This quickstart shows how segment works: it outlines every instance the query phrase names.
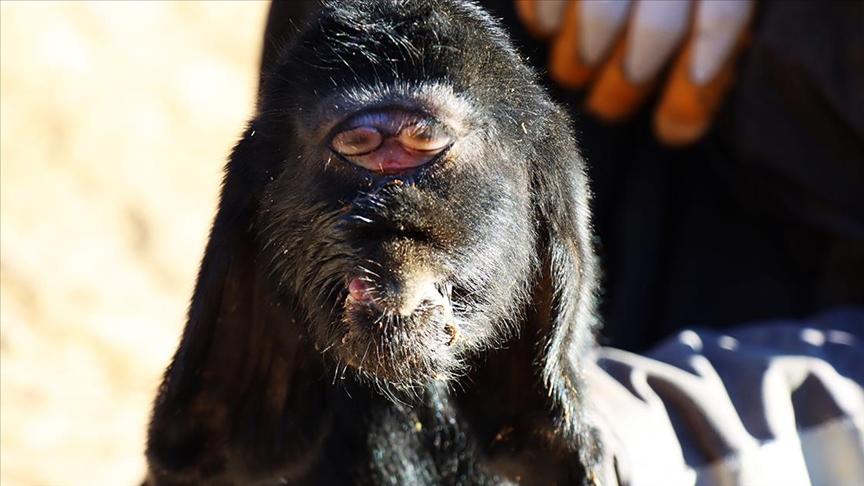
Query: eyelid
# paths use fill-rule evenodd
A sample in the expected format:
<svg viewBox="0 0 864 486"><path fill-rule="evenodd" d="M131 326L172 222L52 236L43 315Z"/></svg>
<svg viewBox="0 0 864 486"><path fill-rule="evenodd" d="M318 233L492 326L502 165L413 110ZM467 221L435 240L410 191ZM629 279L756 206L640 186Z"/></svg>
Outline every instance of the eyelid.
<svg viewBox="0 0 864 486"><path fill-rule="evenodd" d="M385 137L398 135L403 129L413 126L424 127L441 132L449 136L451 131L447 126L435 117L425 112L411 111L397 108L395 109L378 109L358 113L347 118L332 129L328 138L332 140L338 133L362 126L369 126L378 129Z"/></svg>
<svg viewBox="0 0 864 486"><path fill-rule="evenodd" d="M383 143L385 138L381 132L374 127L363 125L357 127L344 130L337 133L333 136L329 144L331 149L344 156L361 156L372 152L378 149Z"/></svg>
<svg viewBox="0 0 864 486"><path fill-rule="evenodd" d="M436 129L436 126L429 129L411 130L404 130L399 133L398 138L404 147L423 152L432 152L441 150L452 143L452 139L446 132Z"/></svg>

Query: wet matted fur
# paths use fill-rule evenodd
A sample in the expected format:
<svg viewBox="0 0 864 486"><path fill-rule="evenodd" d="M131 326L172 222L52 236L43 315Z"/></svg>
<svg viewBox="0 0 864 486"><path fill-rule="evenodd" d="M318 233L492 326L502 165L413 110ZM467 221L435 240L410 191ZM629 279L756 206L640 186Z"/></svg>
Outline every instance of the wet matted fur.
<svg viewBox="0 0 864 486"><path fill-rule="evenodd" d="M374 1L328 2L304 23L263 75L257 112L228 162L219 208L201 267L182 340L155 402L147 449L150 484L589 484L602 451L585 414L579 359L593 343L595 275L588 209L589 189L567 116L551 101L492 18L470 1ZM369 171L332 149L334 136L351 121L368 114L410 114L445 131L451 143L421 167L395 172ZM421 302L405 305L417 281L431 282ZM365 281L363 300L350 290L354 281Z"/></svg>

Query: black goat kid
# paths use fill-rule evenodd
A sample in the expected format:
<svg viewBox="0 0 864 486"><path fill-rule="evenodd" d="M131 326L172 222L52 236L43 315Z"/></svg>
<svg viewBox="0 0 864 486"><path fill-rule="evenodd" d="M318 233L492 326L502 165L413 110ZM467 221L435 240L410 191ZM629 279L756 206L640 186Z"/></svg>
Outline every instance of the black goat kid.
<svg viewBox="0 0 864 486"><path fill-rule="evenodd" d="M566 115L552 103L492 17L467 0L327 2L305 25L264 75L257 113L231 156L217 214L198 279L182 341L156 400L148 441L149 484L589 484L601 450L585 414L579 360L592 344L595 267L590 241L587 182Z"/></svg>

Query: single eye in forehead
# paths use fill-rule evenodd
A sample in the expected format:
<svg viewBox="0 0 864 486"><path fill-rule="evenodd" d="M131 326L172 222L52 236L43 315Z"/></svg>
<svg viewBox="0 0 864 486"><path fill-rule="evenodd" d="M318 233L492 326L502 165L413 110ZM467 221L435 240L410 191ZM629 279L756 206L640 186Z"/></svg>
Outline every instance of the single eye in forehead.
<svg viewBox="0 0 864 486"><path fill-rule="evenodd" d="M361 158L381 158L382 160L367 160L359 165L384 165L396 158L414 157L416 162L424 161L447 148L453 141L447 130L438 120L420 113L396 110L366 112L349 120L330 140L330 149L356 162Z"/></svg>
<svg viewBox="0 0 864 486"><path fill-rule="evenodd" d="M383 135L376 128L369 126L361 126L342 131L335 135L331 142L332 149L341 154L347 156L353 156L366 154L375 150L380 147L384 139Z"/></svg>

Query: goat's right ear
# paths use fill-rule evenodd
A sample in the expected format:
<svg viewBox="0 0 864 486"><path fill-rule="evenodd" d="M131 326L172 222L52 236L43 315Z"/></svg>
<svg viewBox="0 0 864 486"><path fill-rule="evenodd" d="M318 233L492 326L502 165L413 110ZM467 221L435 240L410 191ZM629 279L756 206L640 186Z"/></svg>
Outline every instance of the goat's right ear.
<svg viewBox="0 0 864 486"><path fill-rule="evenodd" d="M230 404L239 402L238 398L251 393L249 388L269 385L254 380L282 381L274 389L283 391L292 373L292 352L298 348L299 331L293 336L281 330L279 339L274 339L274 328L289 319L272 294L259 261L256 222L259 204L267 182L281 160L274 143L270 143L253 125L236 146L227 167L218 210L200 269L181 343L165 375L155 403L149 431L147 452L152 483L162 483L159 479L205 481L201 471L211 469L216 473L225 459L211 456L222 450L232 431L232 421L237 414ZM284 397L277 393L271 398L274 403L262 403L257 406L279 409Z"/></svg>
<svg viewBox="0 0 864 486"><path fill-rule="evenodd" d="M543 354L538 361L542 363L542 377L559 430L566 442L573 445L589 479L602 456L602 447L585 411L587 402L583 382L583 360L595 343L594 333L598 324L594 311L599 278L590 222L590 190L585 168L574 139L569 134L569 120L560 109L555 108L547 117L543 129L549 136L536 138L534 165L532 169L535 212L539 219L540 249L538 260L544 265L535 290L534 300L539 315L545 317L540 330L543 341Z"/></svg>

